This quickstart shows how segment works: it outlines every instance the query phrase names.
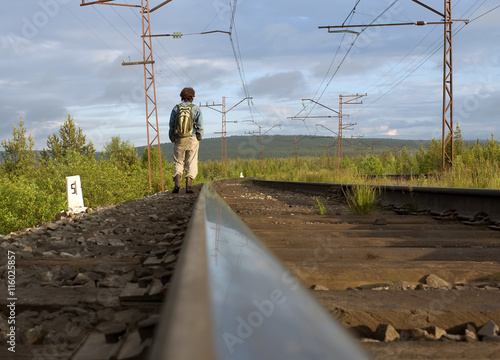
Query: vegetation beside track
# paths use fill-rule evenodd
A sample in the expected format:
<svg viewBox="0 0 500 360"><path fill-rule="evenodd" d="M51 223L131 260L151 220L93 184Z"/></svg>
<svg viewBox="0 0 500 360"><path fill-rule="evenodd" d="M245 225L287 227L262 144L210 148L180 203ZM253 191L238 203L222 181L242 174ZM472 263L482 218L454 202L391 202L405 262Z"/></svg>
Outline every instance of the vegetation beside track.
<svg viewBox="0 0 500 360"><path fill-rule="evenodd" d="M147 152L139 157L136 148L129 142L121 140L119 136L113 137L104 147L98 159L92 143L87 141L82 131L69 115L67 121L61 126L59 133L49 136L46 149L40 152L34 150L33 138L27 131L22 120L14 127L11 139L1 141L3 162L0 166L0 235L52 220L57 213L67 208L65 182L65 176L80 175L81 179L85 205L91 207L128 202L161 190L156 184L150 189L148 177ZM226 177L259 177L269 180L363 184L389 184L395 182L400 185L481 188L500 188L500 146L493 136L484 143L477 142L472 144L463 141L458 127L455 136L455 160L453 168L441 173L441 142L433 138L427 150L422 147L413 155L403 147L396 158L389 150L376 155L344 157L341 165L325 154L321 156L258 159L237 158L226 161ZM194 183L201 183L222 178L221 162L209 160L199 163L199 173ZM173 165L165 156L162 162L166 189L172 188ZM411 178L404 180L394 180L383 175L410 174ZM152 163L159 161L153 157Z"/></svg>

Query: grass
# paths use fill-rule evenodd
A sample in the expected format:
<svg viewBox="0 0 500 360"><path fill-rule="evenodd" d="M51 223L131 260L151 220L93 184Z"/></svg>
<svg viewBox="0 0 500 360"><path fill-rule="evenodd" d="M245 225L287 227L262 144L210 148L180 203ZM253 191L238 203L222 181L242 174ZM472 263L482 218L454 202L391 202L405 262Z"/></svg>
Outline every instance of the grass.
<svg viewBox="0 0 500 360"><path fill-rule="evenodd" d="M319 198L315 197L314 196L315 203L316 201L317 211L318 215L325 215L328 213L327 208L327 207Z"/></svg>
<svg viewBox="0 0 500 360"><path fill-rule="evenodd" d="M375 187L367 185L353 185L352 187L343 191L351 211L355 214L369 214L377 209L380 198L380 191L379 187Z"/></svg>

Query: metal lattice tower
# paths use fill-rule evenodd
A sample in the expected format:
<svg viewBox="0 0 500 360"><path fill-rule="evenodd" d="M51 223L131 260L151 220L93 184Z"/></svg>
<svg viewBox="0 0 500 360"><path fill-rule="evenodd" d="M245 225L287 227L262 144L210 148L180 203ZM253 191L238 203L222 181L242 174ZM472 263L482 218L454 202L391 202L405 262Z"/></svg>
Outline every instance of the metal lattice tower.
<svg viewBox="0 0 500 360"><path fill-rule="evenodd" d="M363 95L345 95L339 94L339 122L338 139L337 156L340 165L342 163L343 153L343 136L342 132L344 129L348 130L352 130L352 126L357 124L343 124L343 104L362 104L362 102L353 102L356 100L364 96L367 96L367 94ZM349 98L349 100L344 100L344 98Z"/></svg>
<svg viewBox="0 0 500 360"><path fill-rule="evenodd" d="M453 167L454 155L454 147L453 140L454 136L453 123L453 68L452 45L452 11L451 0L445 0L444 23L444 48L443 71L443 103L442 126L442 169L445 169L446 161L448 161Z"/></svg>
<svg viewBox="0 0 500 360"><path fill-rule="evenodd" d="M153 189L153 182L159 185L162 191L164 191L164 184L162 162L162 156L160 142L160 137L157 108L155 78L151 28L150 14L173 0L164 1L150 10L149 0L141 0L141 5L115 3L114 0L103 0L87 2L82 0L81 6L100 4L103 5L110 5L140 8L141 15L142 29L143 61L135 62L123 62L122 65L143 65L144 71L145 104L146 110L147 136L148 165L150 189ZM152 147L157 144L157 151L158 163L152 166Z"/></svg>
<svg viewBox="0 0 500 360"><path fill-rule="evenodd" d="M460 21L467 23L470 20L458 19L452 19L452 0L444 0L444 14L417 0L412 1L437 14L443 17L443 20L438 22L430 22L420 21L405 23L385 24L352 25L330 26L320 26L319 29L328 29L329 33L349 32L360 35L360 32L356 32L349 30L333 30L331 29L362 27L363 28L377 26L390 26L413 25L417 26L443 24L444 26L444 43L443 52L444 56L443 71L443 93L442 116L442 170L444 170L447 162L453 167L454 154L453 137L454 139L453 120L453 76L452 39L453 35L452 28L453 22Z"/></svg>
<svg viewBox="0 0 500 360"><path fill-rule="evenodd" d="M226 110L226 98L222 97L222 104L214 104L210 105L207 103L204 105L200 104L200 107L206 107L221 113L222 117L222 131L220 132L221 136L221 176L227 177L227 125L226 114L244 101L254 99L251 97L247 97L243 99L235 105L228 110ZM221 106L221 111L213 107L217 106ZM228 121L231 122L236 123L239 121ZM219 134L219 132L214 132L214 134Z"/></svg>

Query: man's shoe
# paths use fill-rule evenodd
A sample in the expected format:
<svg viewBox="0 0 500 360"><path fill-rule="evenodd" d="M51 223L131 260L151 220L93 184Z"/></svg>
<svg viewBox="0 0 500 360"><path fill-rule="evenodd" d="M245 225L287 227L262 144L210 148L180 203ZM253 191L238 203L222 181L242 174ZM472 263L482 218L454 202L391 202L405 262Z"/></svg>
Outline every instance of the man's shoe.
<svg viewBox="0 0 500 360"><path fill-rule="evenodd" d="M194 192L191 187L192 185L192 178L188 177L186 177L186 194L189 194L194 193Z"/></svg>
<svg viewBox="0 0 500 360"><path fill-rule="evenodd" d="M180 184L181 176L182 175L178 174L173 178L174 182L174 190L173 188L172 193L179 193L180 188Z"/></svg>

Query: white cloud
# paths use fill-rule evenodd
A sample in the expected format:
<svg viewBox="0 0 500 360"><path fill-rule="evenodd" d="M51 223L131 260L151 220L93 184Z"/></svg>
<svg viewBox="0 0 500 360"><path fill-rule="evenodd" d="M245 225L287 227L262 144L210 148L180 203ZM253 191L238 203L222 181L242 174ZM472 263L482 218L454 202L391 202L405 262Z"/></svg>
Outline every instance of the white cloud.
<svg viewBox="0 0 500 360"><path fill-rule="evenodd" d="M252 118L262 126L283 125L280 134L305 134L315 131L314 121L292 121L286 118L302 110L301 98L313 98L328 106L338 110L338 94L368 93L363 105L345 106L344 111L350 121L358 123L353 133L368 136L389 136L427 139L440 136L442 89L442 27L396 27L367 30L356 42L348 56L341 62L354 39L353 35L331 34L317 26L342 24L352 8L352 2L323 2L319 5L296 0L265 2L259 0L238 2L232 43L227 34L199 35L204 30L229 30L230 13L225 1L191 2L174 1L151 15L153 33L184 32L183 38L161 37L153 41L157 86L157 98L160 122L166 122L183 86L194 86L197 92L196 102L219 102L225 96L232 105L244 97L240 72L244 78L256 105L251 114L247 106L238 107L231 115L238 119ZM23 112L29 130L35 134L37 146L43 146L54 125L64 121L70 111L79 126L91 134L96 144L112 133L125 133L126 138L141 146L145 142L143 73L141 66L122 67L122 59L134 61L142 59L140 16L137 10L108 6L80 7L78 1L57 1L59 7L45 8L38 2L6 2L1 18L3 29L0 33L0 129L2 136L9 134ZM493 45L500 34L497 24L499 9L463 27L454 37L454 59L455 113L465 138L485 138L500 131L496 99L500 96L500 49ZM399 2L379 21L440 20L437 16L415 3ZM369 23L389 4L385 0L359 3L351 23ZM220 130L220 114L206 109L204 114L208 135ZM454 16L469 15L478 6L459 1L454 7ZM253 122L233 126L234 132L256 130ZM486 2L471 17L475 17L493 8ZM237 64L232 45L242 61Z"/></svg>

